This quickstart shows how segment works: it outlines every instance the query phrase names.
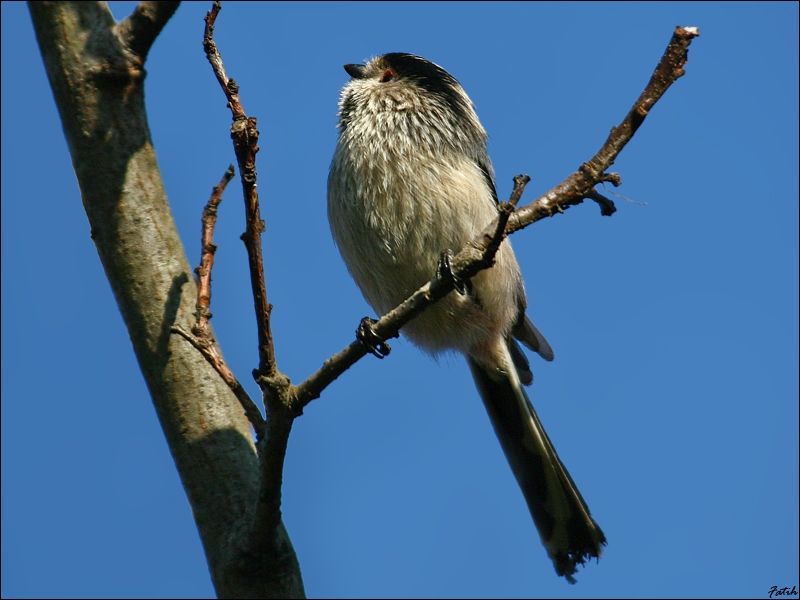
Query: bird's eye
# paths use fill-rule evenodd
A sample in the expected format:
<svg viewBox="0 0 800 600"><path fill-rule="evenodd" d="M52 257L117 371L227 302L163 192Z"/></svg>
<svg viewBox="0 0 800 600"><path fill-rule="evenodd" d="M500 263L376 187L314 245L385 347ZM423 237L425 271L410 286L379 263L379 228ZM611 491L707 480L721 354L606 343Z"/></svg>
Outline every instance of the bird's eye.
<svg viewBox="0 0 800 600"><path fill-rule="evenodd" d="M380 80L381 83L385 83L393 80L394 78L394 74L392 70L386 70L382 76Z"/></svg>

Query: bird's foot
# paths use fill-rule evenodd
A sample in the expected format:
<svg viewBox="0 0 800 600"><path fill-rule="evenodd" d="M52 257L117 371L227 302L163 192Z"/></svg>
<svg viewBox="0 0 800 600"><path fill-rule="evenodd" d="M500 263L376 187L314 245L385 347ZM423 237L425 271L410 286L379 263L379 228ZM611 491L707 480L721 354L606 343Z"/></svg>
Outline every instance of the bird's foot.
<svg viewBox="0 0 800 600"><path fill-rule="evenodd" d="M356 331L356 337L364 346L368 352L381 359L388 355L391 349L384 339L379 336L376 332L374 326L377 321L368 317L364 317L361 321Z"/></svg>
<svg viewBox="0 0 800 600"><path fill-rule="evenodd" d="M451 281L456 291L463 296L467 294L469 290L469 280L463 280L456 276L452 263L453 257L452 251L448 249L442 252L438 263L436 277L442 281Z"/></svg>

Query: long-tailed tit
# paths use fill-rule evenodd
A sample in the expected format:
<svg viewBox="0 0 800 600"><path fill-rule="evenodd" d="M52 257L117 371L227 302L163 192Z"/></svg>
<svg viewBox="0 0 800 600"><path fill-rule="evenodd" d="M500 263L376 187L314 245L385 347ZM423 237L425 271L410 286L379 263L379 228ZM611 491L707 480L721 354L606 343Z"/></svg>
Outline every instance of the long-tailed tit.
<svg viewBox="0 0 800 600"><path fill-rule="evenodd" d="M379 315L386 313L431 279L443 250L458 251L497 216L497 200L492 167L486 148L487 137L471 101L456 79L436 64L411 54L391 53L372 59L364 65L350 64L344 66L351 79L340 92L339 137L328 180L328 213L333 237L350 272L367 301ZM401 332L416 345L433 354L453 350L465 355L498 438L525 498L543 544L558 573L573 583L577 565L600 554L606 539L552 445L522 386L532 383L532 373L517 340L548 361L554 358L549 344L525 314L526 295L521 273L510 242L506 239L497 253L495 265L472 278L461 291L456 290L403 327Z"/></svg>

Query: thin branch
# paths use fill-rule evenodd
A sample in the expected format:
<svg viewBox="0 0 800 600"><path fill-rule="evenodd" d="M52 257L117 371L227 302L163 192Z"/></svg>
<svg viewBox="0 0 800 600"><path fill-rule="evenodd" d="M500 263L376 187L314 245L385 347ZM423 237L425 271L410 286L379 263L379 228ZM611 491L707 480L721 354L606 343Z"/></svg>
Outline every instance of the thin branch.
<svg viewBox="0 0 800 600"><path fill-rule="evenodd" d="M233 165L230 165L219 184L213 188L212 194L203 212L202 221L201 246L201 264L194 270L198 276L198 294L196 318L197 322L192 332L199 337L209 337L208 322L212 316L210 312L211 290L211 272L213 267L214 257L217 247L212 241L217 217L217 207L221 203L224 190L235 174Z"/></svg>
<svg viewBox="0 0 800 600"><path fill-rule="evenodd" d="M117 34L126 46L131 50L144 62L151 47L163 28L177 9L180 3L176 1L142 1L130 15L116 26Z"/></svg>
<svg viewBox="0 0 800 600"><path fill-rule="evenodd" d="M248 419L256 432L257 440L262 439L266 429L266 422L260 411L223 359L213 338L209 324L212 315L210 311L211 289L211 275L216 247L212 240L217 216L217 207L221 203L224 190L234 175L234 167L230 164L219 184L213 188L211 196L203 211L201 239L201 263L195 270L198 276L198 288L195 317L196 321L190 333L179 326L171 326L171 331L180 335L196 348L221 377L232 391L243 408Z"/></svg>
<svg viewBox="0 0 800 600"><path fill-rule="evenodd" d="M510 223L506 233L510 234L539 220L564 211L570 206L580 204L597 184L608 181L615 185L619 180L619 175L606 173L620 152L631 139L655 104L672 84L685 73L684 66L688 58L688 48L692 40L700 34L696 27L678 27L675 31L669 44L657 66L649 82L619 126L613 127L607 140L591 160L585 163L562 183L549 191L534 202L520 209L517 214L519 218Z"/></svg>
<svg viewBox="0 0 800 600"><path fill-rule="evenodd" d="M265 282L260 234L265 231L264 223L261 218L256 181L255 157L258 150L258 134L255 117L248 118L241 104L236 83L226 74L220 53L213 39L214 24L221 8L220 2L216 1L205 17L206 24L203 43L206 55L225 94L233 116L231 131L244 192L246 216L246 232L241 236L247 250L258 332L259 362L258 373L267 378L277 375L277 369L271 327L271 306L268 301Z"/></svg>
<svg viewBox="0 0 800 600"><path fill-rule="evenodd" d="M606 173L620 152L631 139L651 109L673 83L685 73L684 69L691 40L699 35L697 28L678 26L650 81L620 125L613 128L607 140L591 160L583 165L563 182L530 204L513 213L513 219L501 208L499 216L453 258L452 264L455 281L436 278L427 283L401 304L373 324L373 331L384 340L397 337L400 328L427 307L454 289L456 280L464 280L491 266L487 250L505 237L539 220L562 212L570 206L582 203L586 197L601 205L601 213L609 216L616 210L612 202L594 190L594 186L606 181L618 186L622 181L617 173ZM323 390L367 353L362 342L355 341L325 362L322 367L294 389L295 402L300 410L320 395ZM515 177L515 188L512 199L518 191L518 179Z"/></svg>

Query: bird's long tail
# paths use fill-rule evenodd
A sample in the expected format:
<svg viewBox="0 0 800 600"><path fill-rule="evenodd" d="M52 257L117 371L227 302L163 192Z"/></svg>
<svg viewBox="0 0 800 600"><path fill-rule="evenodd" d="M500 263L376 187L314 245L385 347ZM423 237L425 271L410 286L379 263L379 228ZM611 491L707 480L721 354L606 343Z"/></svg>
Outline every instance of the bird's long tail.
<svg viewBox="0 0 800 600"><path fill-rule="evenodd" d="M505 372L489 370L471 358L467 357L474 379L502 448L522 491L542 541L557 573L573 583L578 564L583 564L587 558L599 557L606 542L603 532L591 517L589 509L565 467L558 456L523 388L518 374L513 366ZM513 364L510 350L507 346L505 365Z"/></svg>

